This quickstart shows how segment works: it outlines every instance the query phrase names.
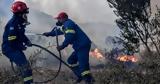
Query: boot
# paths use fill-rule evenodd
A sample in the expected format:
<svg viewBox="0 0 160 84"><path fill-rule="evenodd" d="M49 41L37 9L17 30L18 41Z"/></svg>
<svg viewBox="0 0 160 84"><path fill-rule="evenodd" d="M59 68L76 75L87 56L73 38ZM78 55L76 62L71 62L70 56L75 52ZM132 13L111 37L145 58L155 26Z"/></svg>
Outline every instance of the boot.
<svg viewBox="0 0 160 84"><path fill-rule="evenodd" d="M94 84L95 81L93 77L91 77L93 76L89 74L84 76L85 84Z"/></svg>

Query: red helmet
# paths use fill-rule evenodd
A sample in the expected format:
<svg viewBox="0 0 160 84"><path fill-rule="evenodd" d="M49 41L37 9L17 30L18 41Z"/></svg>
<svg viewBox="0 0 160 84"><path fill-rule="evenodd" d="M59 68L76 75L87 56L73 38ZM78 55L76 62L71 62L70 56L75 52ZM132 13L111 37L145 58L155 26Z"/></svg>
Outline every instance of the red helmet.
<svg viewBox="0 0 160 84"><path fill-rule="evenodd" d="M11 7L11 11L14 13L26 13L24 12L28 13L28 9L29 9L25 3L20 1L17 1L13 3Z"/></svg>
<svg viewBox="0 0 160 84"><path fill-rule="evenodd" d="M60 12L57 17L54 18L57 19L63 19L68 18L68 17L67 13L63 12Z"/></svg>

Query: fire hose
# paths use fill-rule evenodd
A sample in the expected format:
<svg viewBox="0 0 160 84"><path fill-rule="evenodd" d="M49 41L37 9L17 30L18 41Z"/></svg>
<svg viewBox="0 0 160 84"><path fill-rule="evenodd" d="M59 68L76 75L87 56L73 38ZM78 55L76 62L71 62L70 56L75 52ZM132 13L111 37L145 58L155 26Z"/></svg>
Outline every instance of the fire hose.
<svg viewBox="0 0 160 84"><path fill-rule="evenodd" d="M59 69L58 70L55 76L52 78L45 81L39 82L33 82L36 83L45 83L49 82L53 80L59 75L61 68L62 63L67 66L67 67L71 69L71 68L66 62L61 59L61 57L56 56L56 55L47 49L41 46L36 44L32 44L32 46L34 46L40 48L44 50L53 56L60 61Z"/></svg>
<svg viewBox="0 0 160 84"><path fill-rule="evenodd" d="M52 78L44 81L36 82L33 83L47 83L55 79L55 77L56 79L59 74L61 69L61 67L62 63L68 67L68 68L72 69L66 62L62 60L62 58L61 51L57 51L59 52L59 57L50 51L48 49L36 44L32 44L32 46L34 46L40 48L45 51L47 52L60 61L59 67L57 72L55 76ZM56 41L58 47L59 45L59 43L57 31L57 27L54 27L53 31L54 30L55 30L56 36ZM14 70L13 62L11 62L11 66L13 71L16 73L15 68ZM43 35L41 34L36 34L39 35ZM19 74L16 75L19 76Z"/></svg>
<svg viewBox="0 0 160 84"><path fill-rule="evenodd" d="M36 44L33 44L31 45L42 49L50 54L54 57L61 62L61 65L63 62L64 65L71 69L71 67L64 61L59 57L47 49L41 46ZM37 84L38 83L47 83L53 80L59 75L60 71L59 69L62 69L60 68L57 70L59 71L57 71L55 76L53 78L43 81L37 82L33 82ZM13 71L16 72L14 66L13 67L13 62L11 62L11 66ZM62 66L59 65L59 67L60 67ZM19 75L18 73L17 75Z"/></svg>

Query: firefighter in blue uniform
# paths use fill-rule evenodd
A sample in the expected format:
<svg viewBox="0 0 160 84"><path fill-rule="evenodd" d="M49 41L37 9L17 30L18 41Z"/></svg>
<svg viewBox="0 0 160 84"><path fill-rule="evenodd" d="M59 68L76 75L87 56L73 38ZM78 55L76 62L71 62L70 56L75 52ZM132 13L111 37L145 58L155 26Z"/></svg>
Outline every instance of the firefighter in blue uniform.
<svg viewBox="0 0 160 84"><path fill-rule="evenodd" d="M89 53L91 45L91 42L87 35L81 30L79 26L70 19L69 19L67 14L65 12L61 12L61 14L60 12L56 18L58 20L56 24L58 26L62 26L61 29L57 29L57 30L54 29L50 32L43 33L43 35L48 36L55 36L57 31L58 36L59 35L64 35L65 37L65 39L63 43L61 44L63 45L58 46L57 49L58 50L60 51L61 50L68 46L70 44L71 44L74 50L74 51L68 59L68 64L70 64L70 67L71 65L73 71L78 78L76 82L78 83L82 81L80 80L85 80L86 84L92 84L93 80L93 78L92 78L89 66Z"/></svg>
<svg viewBox="0 0 160 84"><path fill-rule="evenodd" d="M27 15L29 12L28 8L25 3L20 1L17 1L12 4L11 11L13 12L13 16L9 21L5 27L4 33L3 36L2 51L5 56L9 58L10 61L15 63L19 68L21 73L22 79L23 77L24 84L29 84L33 83L32 75L32 71L29 65L29 63L26 58L23 52L26 48L26 46L32 46L31 42L29 40L25 35L24 32L25 34L25 28L27 24L28 26L29 22L27 20Z"/></svg>

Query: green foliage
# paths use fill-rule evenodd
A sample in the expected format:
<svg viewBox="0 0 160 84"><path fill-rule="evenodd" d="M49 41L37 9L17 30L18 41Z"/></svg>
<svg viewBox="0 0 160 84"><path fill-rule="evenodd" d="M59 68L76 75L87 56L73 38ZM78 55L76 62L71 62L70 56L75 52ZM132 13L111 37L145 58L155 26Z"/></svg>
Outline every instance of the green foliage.
<svg viewBox="0 0 160 84"><path fill-rule="evenodd" d="M124 39L124 44L126 48L127 49L131 51L137 51L139 46L140 46L140 42L145 45L149 52L150 51L152 50L149 48L148 41L149 39L153 40L151 35L150 32L150 20L149 20L151 16L150 0L107 0L111 8L115 8L114 13L120 18L116 20L117 26L120 28L121 32L121 38Z"/></svg>

